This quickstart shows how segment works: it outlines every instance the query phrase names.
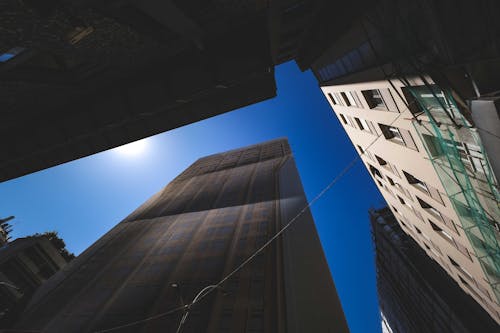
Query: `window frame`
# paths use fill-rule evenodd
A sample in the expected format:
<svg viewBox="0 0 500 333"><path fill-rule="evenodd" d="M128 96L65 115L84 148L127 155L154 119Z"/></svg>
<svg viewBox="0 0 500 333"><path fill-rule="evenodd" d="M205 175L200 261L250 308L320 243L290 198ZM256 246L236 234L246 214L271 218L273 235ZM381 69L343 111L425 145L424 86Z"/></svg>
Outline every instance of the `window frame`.
<svg viewBox="0 0 500 333"><path fill-rule="evenodd" d="M339 118L341 118L341 121L344 123L342 124L348 125L347 119L343 114L339 113Z"/></svg>
<svg viewBox="0 0 500 333"><path fill-rule="evenodd" d="M328 96L333 105L342 105L341 101L340 100L336 94L332 92L333 93L327 93Z"/></svg>
<svg viewBox="0 0 500 333"><path fill-rule="evenodd" d="M403 170L403 174L404 174L406 179L409 184L414 186L420 189L427 194L430 194L430 192L426 183L417 178L411 174Z"/></svg>
<svg viewBox="0 0 500 333"><path fill-rule="evenodd" d="M344 105L350 107L358 107L356 100L354 97L354 96L351 91L346 91L340 93L344 101Z"/></svg>
<svg viewBox="0 0 500 333"><path fill-rule="evenodd" d="M370 109L382 109L386 110L387 106L385 102L379 89L367 89L369 90L364 90L361 92L364 97L367 104ZM375 101L378 99L380 102Z"/></svg>
<svg viewBox="0 0 500 333"><path fill-rule="evenodd" d="M399 129L399 128L393 126L382 124L379 123L378 125L384 136L387 140L406 146L406 143Z"/></svg>
<svg viewBox="0 0 500 333"><path fill-rule="evenodd" d="M355 121L357 124L359 129L363 131L371 133L371 131L367 121L366 120L362 118L354 117Z"/></svg>

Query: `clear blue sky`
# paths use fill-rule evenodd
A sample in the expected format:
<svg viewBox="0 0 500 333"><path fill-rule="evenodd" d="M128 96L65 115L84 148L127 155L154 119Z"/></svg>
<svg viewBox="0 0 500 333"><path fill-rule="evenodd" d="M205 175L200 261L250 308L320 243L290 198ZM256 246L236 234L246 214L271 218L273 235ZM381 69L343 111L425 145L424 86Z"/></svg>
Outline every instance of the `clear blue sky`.
<svg viewBox="0 0 500 333"><path fill-rule="evenodd" d="M288 137L308 199L313 199L357 154L323 96L312 73L301 73L294 63L286 63L275 69L279 97L149 138L145 150L139 155L128 155L111 150L0 184L0 217L15 215L13 237L20 237L49 230L57 230L65 241L69 250L77 254L81 252L153 194L158 191L199 157L249 145L280 137ZM375 333L381 331L375 285L374 255L368 220L368 208L381 206L385 203L362 164L359 163L311 208L337 289L352 333Z"/></svg>

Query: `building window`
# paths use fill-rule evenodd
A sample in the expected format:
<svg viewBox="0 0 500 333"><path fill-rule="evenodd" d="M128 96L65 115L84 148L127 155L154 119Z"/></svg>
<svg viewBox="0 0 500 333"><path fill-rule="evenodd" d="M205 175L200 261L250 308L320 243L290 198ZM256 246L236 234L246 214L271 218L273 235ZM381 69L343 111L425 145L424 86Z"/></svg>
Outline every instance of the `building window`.
<svg viewBox="0 0 500 333"><path fill-rule="evenodd" d="M447 232L434 223L432 221L428 220L431 225L432 229L437 233L444 239L450 243L452 245L467 258L472 261L472 259L467 248L460 243L458 242Z"/></svg>
<svg viewBox="0 0 500 333"><path fill-rule="evenodd" d="M359 129L366 131L371 132L368 124L364 119L356 118L354 118L357 124Z"/></svg>
<svg viewBox="0 0 500 333"><path fill-rule="evenodd" d="M441 237L449 242L454 245L455 243L453 237L450 235L445 231L435 224L432 221L428 220L431 225L432 229L441 236Z"/></svg>
<svg viewBox="0 0 500 333"><path fill-rule="evenodd" d="M403 171L403 173L409 184L413 185L416 188L430 196L430 197L438 202L443 205L444 205L444 203L440 193L437 189L433 187L428 185L424 182L412 175L405 171Z"/></svg>
<svg viewBox="0 0 500 333"><path fill-rule="evenodd" d="M443 219L441 213L436 209L429 204L418 197L417 196L418 203L419 201L420 206L430 213L432 215L439 218L441 220Z"/></svg>
<svg viewBox="0 0 500 333"><path fill-rule="evenodd" d="M473 144L444 139L440 143L439 139L431 135L423 134L423 140L428 148L430 154L433 157L443 156L446 152L455 154L456 152L460 157L460 159L466 168L470 171L484 173L484 168L485 162L480 147Z"/></svg>
<svg viewBox="0 0 500 333"><path fill-rule="evenodd" d="M466 156L462 158L470 162L470 164L474 171L478 172L485 173L484 167L485 163L481 149L479 146L469 143L463 143L463 146L466 153Z"/></svg>
<svg viewBox="0 0 500 333"><path fill-rule="evenodd" d="M385 166L388 164L387 161L386 161L377 155L375 155L375 157L377 161L380 164L378 165Z"/></svg>
<svg viewBox="0 0 500 333"><path fill-rule="evenodd" d="M386 176L387 179L390 184L390 185L394 186L395 184L395 183L391 177Z"/></svg>
<svg viewBox="0 0 500 333"><path fill-rule="evenodd" d="M384 102L381 94L379 90L377 89L374 89L370 90L366 90L362 91L362 93L370 109L379 108L386 108L386 106Z"/></svg>
<svg viewBox="0 0 500 333"><path fill-rule="evenodd" d="M474 279L472 275L466 270L460 266L457 262L450 257L448 255L448 258L452 265L458 270L466 276L469 280L474 281Z"/></svg>
<svg viewBox="0 0 500 333"><path fill-rule="evenodd" d="M476 145L470 143L466 143L449 140L444 139L445 143L450 149L454 150L455 148L459 155L461 160L467 169L471 171L476 172L485 173L484 167L485 163L480 147Z"/></svg>
<svg viewBox="0 0 500 333"><path fill-rule="evenodd" d="M360 154L364 154L364 151L362 147L358 145L357 146L358 151L359 149Z"/></svg>
<svg viewBox="0 0 500 333"><path fill-rule="evenodd" d="M410 174L405 171L403 171L403 173L405 176L409 184L413 185L427 193L429 193L429 191L426 184L422 181Z"/></svg>
<svg viewBox="0 0 500 333"><path fill-rule="evenodd" d="M429 152L432 157L437 157L443 155L443 151L439 142L437 138L433 136L425 134L421 134L424 142L427 147Z"/></svg>
<svg viewBox="0 0 500 333"><path fill-rule="evenodd" d="M343 114L339 114L339 116L341 119L343 123L347 125L348 123L344 115Z"/></svg>
<svg viewBox="0 0 500 333"><path fill-rule="evenodd" d="M403 199L399 196L397 196L398 199L402 205L405 205L407 203L403 200L405 199Z"/></svg>
<svg viewBox="0 0 500 333"><path fill-rule="evenodd" d="M329 98L332 103L332 104L337 105L341 105L341 103L338 97L337 97L335 93L327 93L327 94Z"/></svg>
<svg viewBox="0 0 500 333"><path fill-rule="evenodd" d="M387 140L393 140L399 143L404 145L406 143L405 142L398 128L391 126L380 124L379 125L379 126L384 136Z"/></svg>
<svg viewBox="0 0 500 333"><path fill-rule="evenodd" d="M366 129L365 128L361 122L360 119L355 117L356 118L354 118L357 124L359 129L362 130Z"/></svg>
<svg viewBox="0 0 500 333"><path fill-rule="evenodd" d="M346 91L348 92L341 92L341 95L343 99L346 106L357 106L355 99L352 92Z"/></svg>
<svg viewBox="0 0 500 333"><path fill-rule="evenodd" d="M463 284L468 288L469 292L475 296L482 301L483 301L482 297L472 288L470 284L466 281L459 275L458 276L459 278L462 283Z"/></svg>
<svg viewBox="0 0 500 333"><path fill-rule="evenodd" d="M348 116L346 116L347 124L352 127L355 128L356 128L355 123L352 117Z"/></svg>
<svg viewBox="0 0 500 333"><path fill-rule="evenodd" d="M346 106L351 106L351 104L348 98L347 97L346 93L342 92L340 93L343 100Z"/></svg>
<svg viewBox="0 0 500 333"><path fill-rule="evenodd" d="M392 126L382 124L378 124L383 134L386 139L393 142L407 147L408 148L418 151L418 148L409 130L399 128Z"/></svg>
<svg viewBox="0 0 500 333"><path fill-rule="evenodd" d="M443 107L447 108L450 112L450 101L446 97L444 93L439 86L435 85L429 86L421 85L423 86L419 86L405 87L401 88L404 95L408 102L410 112L417 116L421 114L427 109L430 113L434 110L442 110Z"/></svg>
<svg viewBox="0 0 500 333"><path fill-rule="evenodd" d="M371 172L373 176L376 176L382 179L383 178L382 175L378 169L371 165L369 165L370 172Z"/></svg>
<svg viewBox="0 0 500 333"><path fill-rule="evenodd" d="M403 143L404 143L404 140L398 128L390 126L388 126L388 130L391 132L392 138Z"/></svg>

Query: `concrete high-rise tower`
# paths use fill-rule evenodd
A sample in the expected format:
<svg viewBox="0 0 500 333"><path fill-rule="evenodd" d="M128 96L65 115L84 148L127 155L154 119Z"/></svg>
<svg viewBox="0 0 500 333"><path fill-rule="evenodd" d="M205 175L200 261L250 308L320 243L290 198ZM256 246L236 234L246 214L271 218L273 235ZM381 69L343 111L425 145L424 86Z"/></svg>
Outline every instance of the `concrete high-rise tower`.
<svg viewBox="0 0 500 333"><path fill-rule="evenodd" d="M261 144L201 158L96 242L53 278L36 294L17 324L17 329L38 330L45 332L93 332L118 327L114 332L175 332L183 312L179 311L168 315L159 315L190 301L202 288L216 283L238 266L303 209L307 202L287 140L280 139ZM217 289L193 307L182 332L348 332L346 321L330 274L310 212L306 211L287 231L240 271L221 285L224 291ZM132 325L120 327L138 321Z"/></svg>

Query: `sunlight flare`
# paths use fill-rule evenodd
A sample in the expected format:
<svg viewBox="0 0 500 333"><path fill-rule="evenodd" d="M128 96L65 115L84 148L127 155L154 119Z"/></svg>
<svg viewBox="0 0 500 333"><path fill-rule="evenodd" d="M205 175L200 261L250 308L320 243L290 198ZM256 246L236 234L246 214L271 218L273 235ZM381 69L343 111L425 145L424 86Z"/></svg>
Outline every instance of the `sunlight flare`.
<svg viewBox="0 0 500 333"><path fill-rule="evenodd" d="M137 141L115 148L115 151L123 155L130 156L136 156L141 154L144 153L148 146L148 141L147 139L144 139Z"/></svg>

